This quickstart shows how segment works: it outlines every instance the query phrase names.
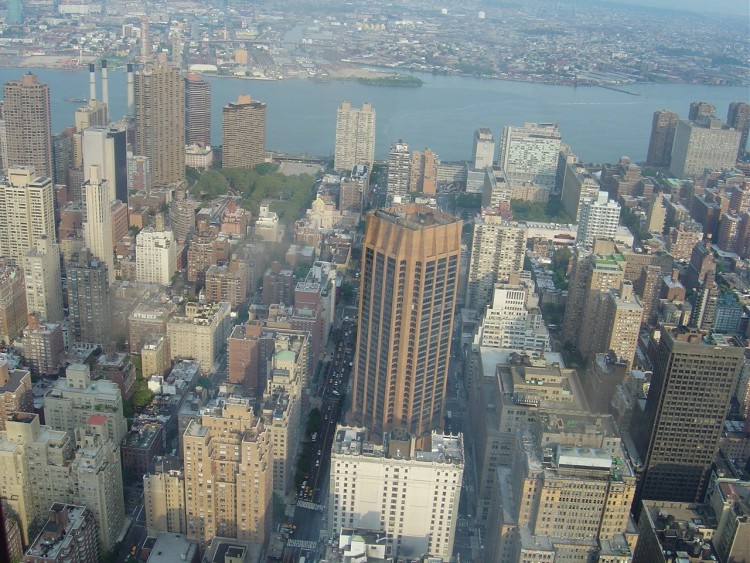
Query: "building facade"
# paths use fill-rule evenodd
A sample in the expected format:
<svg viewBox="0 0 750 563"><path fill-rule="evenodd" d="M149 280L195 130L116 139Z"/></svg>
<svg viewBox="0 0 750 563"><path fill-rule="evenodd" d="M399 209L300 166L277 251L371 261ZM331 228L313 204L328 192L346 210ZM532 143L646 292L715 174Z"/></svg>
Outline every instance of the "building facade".
<svg viewBox="0 0 750 563"><path fill-rule="evenodd" d="M171 283L173 275L178 271L177 262L177 242L172 231L168 230L157 231L148 227L139 232L136 238L136 280L145 283L154 283L168 287Z"/></svg>
<svg viewBox="0 0 750 563"><path fill-rule="evenodd" d="M240 96L236 102L231 102L223 107L222 148L222 166L229 168L252 168L265 161L266 104L256 100L252 100L250 96Z"/></svg>
<svg viewBox="0 0 750 563"><path fill-rule="evenodd" d="M351 171L355 165L367 165L370 170L375 159L375 122L376 116L374 108L368 103L364 103L362 108L353 108L350 102L344 100L337 110L334 161L334 169Z"/></svg>
<svg viewBox="0 0 750 563"><path fill-rule="evenodd" d="M3 115L5 123L7 146L7 159L4 163L6 168L21 166L33 168L38 176L51 179L53 174L52 157L52 138L49 88L47 84L40 82L34 74L28 72L19 80L6 82L3 89Z"/></svg>

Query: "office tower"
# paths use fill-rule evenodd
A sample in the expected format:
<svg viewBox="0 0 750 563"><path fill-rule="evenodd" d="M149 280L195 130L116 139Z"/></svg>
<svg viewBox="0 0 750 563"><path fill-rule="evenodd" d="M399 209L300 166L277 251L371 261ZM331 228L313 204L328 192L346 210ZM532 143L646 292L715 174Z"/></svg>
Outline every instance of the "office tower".
<svg viewBox="0 0 750 563"><path fill-rule="evenodd" d="M386 434L382 447L368 442L365 428L337 426L331 454L330 482L328 509L328 528L330 537L338 537L343 528L355 527L385 532L384 539L394 559L420 560L425 556L446 560L452 558L464 466L463 435L449 436L431 433L431 449L421 451L416 446L414 437L403 431L392 431Z"/></svg>
<svg viewBox="0 0 750 563"><path fill-rule="evenodd" d="M63 320L63 305L59 245L43 235L36 240L36 246L28 251L23 258L24 280L25 278L27 308L29 312L36 313L42 322L56 323Z"/></svg>
<svg viewBox="0 0 750 563"><path fill-rule="evenodd" d="M411 154L407 144L400 140L392 145L389 154L387 183L386 194L390 202L401 203L405 202L404 198L408 196L410 180L411 164Z"/></svg>
<svg viewBox="0 0 750 563"><path fill-rule="evenodd" d="M50 178L38 177L33 167L10 167L6 181L0 181L0 253L16 262L20 263L25 255L35 246L37 239L45 234L52 243L56 241L54 214L54 188Z"/></svg>
<svg viewBox="0 0 750 563"><path fill-rule="evenodd" d="M412 203L373 212L367 215L363 247L356 358L354 368L351 420L380 436L391 429L402 429L421 439L427 438L432 430L442 428L454 310L457 291L462 222L450 216Z"/></svg>
<svg viewBox="0 0 750 563"><path fill-rule="evenodd" d="M620 215L620 206L615 200L609 200L608 192L600 191L596 199L584 199L581 204L580 218L575 243L589 249L596 238L613 238L616 233Z"/></svg>
<svg viewBox="0 0 750 563"><path fill-rule="evenodd" d="M563 327L563 342L571 343L578 348L583 343L591 341L594 337L593 333L596 323L599 293L618 288L624 278L625 262L621 254L615 252L614 245L610 240L595 240L592 251L576 248L572 257L572 265L570 269L568 298Z"/></svg>
<svg viewBox="0 0 750 563"><path fill-rule="evenodd" d="M484 213L481 218L475 220L468 276L466 307L480 311L492 300L495 283L507 283L512 275L520 272L523 268L528 233L526 225L504 222L500 216Z"/></svg>
<svg viewBox="0 0 750 563"><path fill-rule="evenodd" d="M221 302L213 305L199 305L195 303L185 303L184 312L174 314L167 323L166 332L172 359L185 358L193 358L199 363L203 374L211 371L217 360L218 354L230 333L231 328L230 315L231 310L228 302Z"/></svg>
<svg viewBox="0 0 750 563"><path fill-rule="evenodd" d="M696 102L691 102L688 117L688 121L695 121L703 117L713 118L716 112L716 107L708 102L700 101L694 101Z"/></svg>
<svg viewBox="0 0 750 563"><path fill-rule="evenodd" d="M579 349L585 358L593 359L599 353L613 352L616 359L624 361L629 368L633 365L643 314L643 307L639 298L633 291L633 284L627 280L620 282L619 289L611 289L596 296L599 300L595 317L592 321L595 325L593 335L594 339L589 341L579 340Z"/></svg>
<svg viewBox="0 0 750 563"><path fill-rule="evenodd" d="M499 164L510 180L533 182L551 189L555 184L555 178L561 144L561 137L558 125L551 123L525 123L523 127L508 126L504 127L503 136L500 152Z"/></svg>
<svg viewBox="0 0 750 563"><path fill-rule="evenodd" d="M92 256L88 249L83 249L79 252L74 254L66 266L67 285L70 327L71 331L70 336L73 342L77 342L98 345L105 345L109 344L111 309L108 289L109 281L106 263Z"/></svg>
<svg viewBox="0 0 750 563"><path fill-rule="evenodd" d="M86 208L86 214L84 224L84 243L94 256L106 264L109 284L115 281L114 263L114 246L112 240L112 218L108 182L100 176L101 170L96 166L92 166L88 174L89 178L83 185Z"/></svg>
<svg viewBox="0 0 750 563"><path fill-rule="evenodd" d="M582 202L587 199L597 199L600 188L600 184L592 174L588 171L584 165L573 159L568 159L571 160L564 165L564 176L563 180L561 198L563 206L566 212L571 218L575 218L576 223L580 222L582 207Z"/></svg>
<svg viewBox="0 0 750 563"><path fill-rule="evenodd" d="M58 379L46 395L44 408L45 422L54 429L73 433L76 428L85 426L92 415L101 415L106 419L100 423L104 429L104 434L116 444L120 444L127 431L127 423L123 414L123 404L121 391L117 384L103 379L93 381L88 364L70 364L66 369L66 377Z"/></svg>
<svg viewBox="0 0 750 563"><path fill-rule="evenodd" d="M24 562L62 563L66 561L75 561L79 563L97 563L100 559L99 545L95 519L91 511L84 506L56 502L50 507L48 517L44 523L39 534L28 548L25 555Z"/></svg>
<svg viewBox="0 0 750 563"><path fill-rule="evenodd" d="M151 535L155 535L159 532L166 532L183 534L187 533L186 519L185 488L183 464L177 457L156 456L151 470L143 476L144 498L147 531Z"/></svg>
<svg viewBox="0 0 750 563"><path fill-rule="evenodd" d="M411 155L411 162L409 178L409 192L419 192L430 195L435 195L437 190L437 169L439 162L438 156L427 147L422 151L413 151Z"/></svg>
<svg viewBox="0 0 750 563"><path fill-rule="evenodd" d="M492 133L489 128L481 127L475 131L474 137L472 154L473 168L478 170L482 170L493 165L495 154L495 141Z"/></svg>
<svg viewBox="0 0 750 563"><path fill-rule="evenodd" d="M202 551L213 537L220 536L255 541L266 545L271 535L272 511L272 477L273 457L270 436L261 418L255 417L249 399L231 396L222 405L204 409L199 420L192 420L188 425L183 436L183 459L192 461L185 464L184 473L186 496L187 538L199 542Z"/></svg>
<svg viewBox="0 0 750 563"><path fill-rule="evenodd" d="M188 73L185 79L185 145L200 145L206 147L211 145L211 85L195 73Z"/></svg>
<svg viewBox="0 0 750 563"><path fill-rule="evenodd" d="M491 563L510 561L527 563L545 561L632 561L632 554L627 535L634 533L630 515L630 506L636 489L635 474L621 445L619 435L611 419L599 418L599 436L589 434L587 428L585 438L594 439L591 444L576 443L583 432L577 430L570 432L570 428L579 428L588 422L585 418L568 414L559 416L549 416L549 421L562 425L557 429L544 420L540 422L543 436L541 441L528 431L519 433L518 455L513 468L501 468L492 477L496 482L496 493L485 545L486 562Z"/></svg>
<svg viewBox="0 0 750 563"><path fill-rule="evenodd" d="M110 203L116 199L126 204L128 200L127 139L126 138L127 132L124 127L112 125L107 127L89 127L83 131L83 159L84 179L89 180L92 166L97 166L99 170L99 178L106 181L109 189L106 203Z"/></svg>
<svg viewBox="0 0 750 563"><path fill-rule="evenodd" d="M355 165L367 165L370 170L375 158L376 112L369 103L364 103L361 109L353 108L349 101L344 101L337 110L334 164L335 170L352 170Z"/></svg>
<svg viewBox="0 0 750 563"><path fill-rule="evenodd" d="M4 97L3 114L5 119L7 139L7 167L26 166L34 168L39 176L51 178L53 172L52 161L52 139L50 109L49 89L47 84L39 82L34 74L28 73L19 80L7 82L4 86Z"/></svg>
<svg viewBox="0 0 750 563"><path fill-rule="evenodd" d="M8 258L0 257L0 339L6 345L10 345L19 334L25 325L27 312L24 276L22 268L14 264Z"/></svg>
<svg viewBox="0 0 750 563"><path fill-rule="evenodd" d="M750 104L743 102L732 102L729 106L727 117L727 125L733 128L741 133L737 157L738 161L747 148L748 136L750 132Z"/></svg>
<svg viewBox="0 0 750 563"><path fill-rule="evenodd" d="M236 102L231 102L223 107L222 144L222 165L227 168L252 168L265 161L266 103L254 100L249 95L241 95Z"/></svg>
<svg viewBox="0 0 750 563"><path fill-rule="evenodd" d="M712 465L716 456L725 419L743 360L745 349L731 337L678 327L665 326L661 330L653 376L642 416L634 416L633 438L644 465L638 492L639 499L662 500L681 502L701 502L706 491Z"/></svg>
<svg viewBox="0 0 750 563"><path fill-rule="evenodd" d="M477 337L478 345L484 347L528 351L537 356L541 356L544 352L550 350L550 337L538 306L538 298L528 284L513 284L496 284L492 301L486 310Z"/></svg>
<svg viewBox="0 0 750 563"><path fill-rule="evenodd" d="M646 163L647 166L662 167L668 167L670 163L672 149L677 123L679 120L679 115L674 112L666 110L662 110L654 112Z"/></svg>
<svg viewBox="0 0 750 563"><path fill-rule="evenodd" d="M706 168L731 168L736 164L737 151L742 133L723 124L718 118L705 119L699 122L680 120L677 125L673 147L670 168L670 173L677 178L701 176Z"/></svg>
<svg viewBox="0 0 750 563"><path fill-rule="evenodd" d="M28 412L32 412L33 408L33 396L32 389L31 374L28 370L20 369L10 369L6 360L0 360L0 430L6 430L6 421L12 420L17 413Z"/></svg>
<svg viewBox="0 0 750 563"><path fill-rule="evenodd" d="M23 24L24 19L23 0L8 0L7 7L7 11L6 20L9 25L19 25Z"/></svg>
<svg viewBox="0 0 750 563"><path fill-rule="evenodd" d="M185 180L184 123L184 107L185 97L183 80L175 69L160 65L148 65L143 70L136 72L134 79L135 129L136 130L135 149L136 154L148 157L154 184L172 184Z"/></svg>
<svg viewBox="0 0 750 563"><path fill-rule="evenodd" d="M37 374L46 375L58 375L65 348L63 332L61 323L40 323L37 314L31 313L28 319L28 325L23 331L23 343L24 357L32 371Z"/></svg>
<svg viewBox="0 0 750 563"><path fill-rule="evenodd" d="M178 271L177 262L177 244L172 230L157 231L152 228L148 227L138 233L136 237L136 280L145 283L154 283L166 286L171 284L172 276Z"/></svg>

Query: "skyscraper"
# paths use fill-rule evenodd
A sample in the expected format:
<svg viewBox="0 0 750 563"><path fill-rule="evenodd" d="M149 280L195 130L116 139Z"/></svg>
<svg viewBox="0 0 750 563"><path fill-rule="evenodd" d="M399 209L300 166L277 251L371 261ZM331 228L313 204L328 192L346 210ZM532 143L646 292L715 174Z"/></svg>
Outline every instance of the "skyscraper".
<svg viewBox="0 0 750 563"><path fill-rule="evenodd" d="M670 173L677 178L702 175L706 168L732 168L736 162L737 152L740 142L741 132L725 125L717 118L703 118L698 121L690 121L680 120L677 125L673 147L670 168Z"/></svg>
<svg viewBox="0 0 750 563"><path fill-rule="evenodd" d="M266 116L266 104L256 100L252 100L250 96L241 95L236 102L231 102L223 107L222 142L222 165L227 168L252 168L257 165L265 162L265 138Z"/></svg>
<svg viewBox="0 0 750 563"><path fill-rule="evenodd" d="M743 155L747 147L748 136L750 133L750 104L743 102L732 102L729 106L727 118L727 125L733 128L741 133L740 141L738 151L738 159Z"/></svg>
<svg viewBox="0 0 750 563"><path fill-rule="evenodd" d="M149 65L134 75L134 93L136 140L136 154L148 157L150 161L153 184L167 184L179 182L185 179L185 156L184 145L185 105L184 82L175 69L161 65Z"/></svg>
<svg viewBox="0 0 750 563"><path fill-rule="evenodd" d="M674 112L666 110L661 110L654 112L646 164L648 166L668 167L670 163L672 148L675 132L679 119L679 115Z"/></svg>
<svg viewBox="0 0 750 563"><path fill-rule="evenodd" d="M100 177L101 172L98 166L91 166L88 174L89 178L83 186L86 211L84 225L84 240L87 247L95 257L107 265L108 282L112 283L115 279L114 270L114 246L112 240L112 218L108 182Z"/></svg>
<svg viewBox="0 0 750 563"><path fill-rule="evenodd" d="M334 166L335 170L351 170L355 165L364 164L371 168L374 161L375 150L376 116L375 111L369 103L364 103L361 109L353 108L349 101L344 101L337 110Z"/></svg>
<svg viewBox="0 0 750 563"><path fill-rule="evenodd" d="M595 238L612 238L616 234L620 213L620 206L615 200L609 200L608 192L600 191L596 199L586 199L582 201L580 218L576 238L576 244L589 248L593 245Z"/></svg>
<svg viewBox="0 0 750 563"><path fill-rule="evenodd" d="M204 146L211 146L211 85L195 73L189 73L185 79L185 145L191 145L196 144Z"/></svg>
<svg viewBox="0 0 750 563"><path fill-rule="evenodd" d="M35 247L29 250L23 258L23 264L26 292L27 308L29 312L38 314L38 318L43 322L56 323L63 320L63 307L59 245L45 235L41 235L36 241Z"/></svg>
<svg viewBox="0 0 750 563"><path fill-rule="evenodd" d="M696 102L691 102L689 111L688 120L693 121L697 120L702 117L707 117L709 118L715 116L716 108L715 106L707 102L701 101L694 101Z"/></svg>
<svg viewBox="0 0 750 563"><path fill-rule="evenodd" d="M555 179L561 143L561 137L558 125L551 123L525 123L523 127L505 126L503 132L503 137L500 152L499 164L510 180L529 181L551 188L555 185Z"/></svg>
<svg viewBox="0 0 750 563"><path fill-rule="evenodd" d="M431 431L442 428L453 318L457 291L462 222L448 215L412 203L376 211L367 215L364 240L360 292L358 339L353 379L353 402L350 417L357 425L364 426L378 437L393 429L403 429L420 439L428 438Z"/></svg>
<svg viewBox="0 0 750 563"><path fill-rule="evenodd" d="M101 345L109 344L109 339L111 311L109 302L107 266L103 261L93 257L86 248L73 256L66 268L70 329L73 342Z"/></svg>
<svg viewBox="0 0 750 563"><path fill-rule="evenodd" d="M725 419L743 360L745 349L732 338L679 327L664 326L661 330L654 371L643 416L634 416L633 434L639 454L644 461L644 471L638 487L638 498L682 502L702 502L713 462L716 456Z"/></svg>
<svg viewBox="0 0 750 563"><path fill-rule="evenodd" d="M38 175L44 177L52 177L52 140L49 89L47 84L39 82L34 74L28 73L19 80L7 82L4 86L4 100L3 113L5 118L7 139L7 158L6 167L23 166L33 166Z"/></svg>
<svg viewBox="0 0 750 563"><path fill-rule="evenodd" d="M34 168L30 167L13 167L9 169L7 181L0 181L0 254L6 256L20 264L22 259L35 245L38 238L45 234L52 243L56 241L54 217L54 190L51 179L47 177L38 177Z"/></svg>
<svg viewBox="0 0 750 563"><path fill-rule="evenodd" d="M107 181L108 191L106 195L106 203L109 204L117 199L124 203L128 202L128 186L127 141L125 128L113 125L105 127L95 126L86 128L83 132L83 142L82 146L83 158L84 179L89 180L92 165L99 168L99 179Z"/></svg>
<svg viewBox="0 0 750 563"><path fill-rule="evenodd" d="M386 192L390 202L396 201L402 203L395 198L405 198L408 194L410 181L411 163L411 154L407 144L400 140L392 146L389 154L387 183Z"/></svg>
<svg viewBox="0 0 750 563"><path fill-rule="evenodd" d="M493 165L495 154L495 141L492 133L489 128L483 127L476 130L474 136L472 159L474 169L482 170L487 167Z"/></svg>
<svg viewBox="0 0 750 563"><path fill-rule="evenodd" d="M468 277L466 306L481 312L493 299L494 287L496 283L507 283L512 275L520 272L523 268L527 238L527 229L523 224L503 222L502 217L498 215L485 214L475 221Z"/></svg>

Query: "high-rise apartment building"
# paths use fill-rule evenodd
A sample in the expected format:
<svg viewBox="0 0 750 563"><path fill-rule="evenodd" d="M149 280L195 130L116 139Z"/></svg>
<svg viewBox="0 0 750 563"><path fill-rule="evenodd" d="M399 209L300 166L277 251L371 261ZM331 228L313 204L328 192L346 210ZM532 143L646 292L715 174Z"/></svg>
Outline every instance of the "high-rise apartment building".
<svg viewBox="0 0 750 563"><path fill-rule="evenodd" d="M152 228L148 227L138 233L136 237L136 280L145 283L154 283L166 286L171 284L172 277L177 270L177 243L171 230L156 231Z"/></svg>
<svg viewBox="0 0 750 563"><path fill-rule="evenodd" d="M678 327L665 326L661 329L656 356L655 367L643 414L633 416L634 426L632 430L637 449L644 463L643 474L639 483L639 498L644 499L683 502L701 502L706 491L712 466L718 450L725 419L743 361L745 348L731 337Z"/></svg>
<svg viewBox="0 0 750 563"><path fill-rule="evenodd" d="M87 507L55 502L50 508L48 517L39 534L26 551L24 563L62 563L68 561L75 561L79 563L97 563L100 559L100 553L95 520L91 511Z"/></svg>
<svg viewBox="0 0 750 563"><path fill-rule="evenodd" d="M185 155L184 146L185 104L184 81L176 70L167 66L150 64L134 74L134 103L136 136L135 153L149 158L153 184L170 184L183 181L185 177Z"/></svg>
<svg viewBox="0 0 750 563"><path fill-rule="evenodd" d="M44 234L50 241L56 242L54 211L54 189L51 179L37 175L36 170L32 167L10 167L7 180L0 182L0 253L20 264L23 258L36 244L36 240Z"/></svg>
<svg viewBox="0 0 750 563"><path fill-rule="evenodd" d="M36 241L35 247L29 250L23 258L24 279L26 288L26 294L27 310L32 313L37 313L38 319L44 322L56 323L63 320L63 304L59 245L45 235L41 235Z"/></svg>
<svg viewBox="0 0 750 563"><path fill-rule="evenodd" d="M419 192L430 195L435 195L437 191L437 168L439 163L439 159L435 153L426 147L423 151L413 151L411 155L411 164L409 178L409 192Z"/></svg>
<svg viewBox="0 0 750 563"><path fill-rule="evenodd" d="M192 420L188 425L183 436L183 447L187 537L198 542L203 550L211 539L218 536L254 541L265 544L270 540L272 517L272 478L273 458L270 436L262 420L255 416L249 400L231 396L222 405L205 409L199 420Z"/></svg>
<svg viewBox="0 0 750 563"><path fill-rule="evenodd" d="M354 369L351 420L380 436L391 429L402 429L421 439L429 436L434 429L442 428L453 318L457 292L462 223L451 216L414 204L409 204L376 211L367 215L363 247L357 346Z"/></svg>
<svg viewBox="0 0 750 563"><path fill-rule="evenodd" d="M694 101L696 102L691 102L689 110L688 119L690 121L694 121L704 117L710 118L715 116L716 111L716 107L708 102L700 101Z"/></svg>
<svg viewBox="0 0 750 563"><path fill-rule="evenodd" d="M580 208L580 218L576 238L576 244L590 249L596 238L613 238L617 230L621 207L615 200L609 200L608 192L600 191L595 199L583 199Z"/></svg>
<svg viewBox="0 0 750 563"><path fill-rule="evenodd" d="M670 166L672 148L679 115L674 112L666 110L660 110L654 112L646 163L647 166L666 167Z"/></svg>
<svg viewBox="0 0 750 563"><path fill-rule="evenodd" d="M561 143L561 137L558 125L551 123L525 123L523 127L508 126L504 127L499 162L500 166L510 180L531 182L551 188L555 185L555 179Z"/></svg>
<svg viewBox="0 0 750 563"><path fill-rule="evenodd" d="M211 146L211 85L195 73L188 73L185 79L185 145L192 145Z"/></svg>
<svg viewBox="0 0 750 563"><path fill-rule="evenodd" d="M495 141L492 132L489 128L481 127L475 131L474 138L472 156L473 168L477 170L482 170L493 165L495 158Z"/></svg>
<svg viewBox="0 0 750 563"><path fill-rule="evenodd" d="M677 178L683 178L703 175L705 168L730 168L735 165L739 146L742 133L722 123L718 118L704 118L699 121L689 121L681 120L677 123L671 159L670 173Z"/></svg>
<svg viewBox="0 0 750 563"><path fill-rule="evenodd" d="M266 161L265 159L266 103L254 100L249 95L241 95L236 102L231 102L223 107L222 146L222 165L227 168L251 168Z"/></svg>
<svg viewBox="0 0 750 563"><path fill-rule="evenodd" d="M109 204L117 199L124 203L128 202L127 139L127 132L124 126L113 125L105 127L89 127L83 131L83 167L85 180L90 180L92 166L99 167L99 178L105 180L108 185L108 194L105 202Z"/></svg>
<svg viewBox="0 0 750 563"><path fill-rule="evenodd" d="M231 329L230 315L231 309L228 302L220 302L213 305L201 305L194 303L187 303L183 313L173 315L167 323L166 332L172 359L185 358L194 358L199 364L203 373L208 373L216 362L218 353L228 336Z"/></svg>
<svg viewBox="0 0 750 563"><path fill-rule="evenodd" d="M24 357L34 373L45 375L58 375L65 348L63 331L61 323L40 323L38 315L31 313L28 318L28 325L23 331L23 343Z"/></svg>
<svg viewBox="0 0 750 563"><path fill-rule="evenodd" d="M45 422L52 428L73 433L76 428L85 426L92 415L101 415L106 419L101 424L107 437L117 444L121 442L127 432L127 423L124 417L121 391L117 384L104 379L93 381L88 364L70 364L66 370L66 377L58 379L45 396Z"/></svg>
<svg viewBox="0 0 750 563"><path fill-rule="evenodd" d="M382 446L368 443L365 428L358 428L338 426L332 447L328 509L329 537L338 537L343 528L361 528L383 532L392 556L397 559L419 560L426 555L448 561L452 556L458 517L458 509L464 466L463 438L461 434L444 436L437 433L431 433L431 449L421 451L416 447L414 438L404 431L392 431L386 435Z"/></svg>
<svg viewBox="0 0 750 563"><path fill-rule="evenodd" d="M31 374L28 370L18 369L10 370L6 361L2 360L0 363L0 430L6 430L6 421L13 419L16 413L25 412L31 412L33 409L33 396L32 389Z"/></svg>
<svg viewBox="0 0 750 563"><path fill-rule="evenodd" d="M183 464L178 458L157 456L154 460L152 470L143 475L144 497L147 530L150 535L154 535L160 532L166 532L183 534L187 533L186 520L185 491Z"/></svg>
<svg viewBox="0 0 750 563"><path fill-rule="evenodd" d="M109 198L109 182L101 177L101 169L97 166L92 166L88 173L88 177L83 186L84 197L86 205L85 221L83 225L85 246L91 251L92 255L101 261L106 265L109 284L115 282L114 253L112 222L112 209Z"/></svg>
<svg viewBox="0 0 750 563"><path fill-rule="evenodd" d="M28 73L19 80L7 82L4 86L4 96L3 113L5 121L7 140L7 161L3 164L7 167L26 166L33 168L39 176L51 179L53 173L52 158L52 139L49 88L47 84L39 82L34 74Z"/></svg>
<svg viewBox="0 0 750 563"><path fill-rule="evenodd" d="M389 201L399 203L404 203L403 199L408 196L410 182L411 164L411 153L407 144L400 140L397 143L393 144L389 153L386 193Z"/></svg>
<svg viewBox="0 0 750 563"><path fill-rule="evenodd" d="M84 249L73 255L66 267L69 317L72 341L97 345L107 345L109 342L111 311L109 295L109 278L106 264L97 258L92 257L88 249Z"/></svg>
<svg viewBox="0 0 750 563"><path fill-rule="evenodd" d="M598 301L596 313L594 318L595 328L592 334L593 339L588 341L581 339L579 343L579 351L586 357L592 359L599 353L606 353L611 351L629 367L633 366L643 314L643 307L637 295L634 294L632 282L624 279L620 284L619 289L612 289L595 296Z"/></svg>
<svg viewBox="0 0 750 563"><path fill-rule="evenodd" d="M364 103L361 109L353 108L349 101L344 101L337 110L334 164L335 170L352 170L355 165L366 165L371 169L375 156L376 113L370 103Z"/></svg>
<svg viewBox="0 0 750 563"><path fill-rule="evenodd" d="M475 220L469 266L466 303L467 307L481 312L492 299L495 283L507 283L512 275L520 272L523 268L528 233L526 225L504 222L500 216L484 213L481 218Z"/></svg>
<svg viewBox="0 0 750 563"><path fill-rule="evenodd" d="M0 257L0 341L9 346L19 334L25 325L28 312L27 308L24 277L22 268L12 263L9 259Z"/></svg>
<svg viewBox="0 0 750 563"><path fill-rule="evenodd" d="M750 134L750 104L745 102L733 102L729 104L727 119L727 125L741 133L737 156L738 160L744 153L747 148L748 135Z"/></svg>
<svg viewBox="0 0 750 563"><path fill-rule="evenodd" d="M564 169L561 198L562 203L565 210L571 218L575 218L576 223L580 222L581 218L582 206L583 200L590 199L597 200L600 189L600 185L598 181L586 168L583 164L579 163L575 157L565 159L568 161L564 164Z"/></svg>

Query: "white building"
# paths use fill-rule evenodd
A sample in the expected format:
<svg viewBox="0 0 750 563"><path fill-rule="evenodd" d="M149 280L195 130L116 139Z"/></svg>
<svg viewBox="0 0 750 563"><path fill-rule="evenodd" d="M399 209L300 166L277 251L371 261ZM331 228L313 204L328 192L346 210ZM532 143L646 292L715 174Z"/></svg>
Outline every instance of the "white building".
<svg viewBox="0 0 750 563"><path fill-rule="evenodd" d="M418 559L426 555L447 561L452 557L464 465L462 435L448 436L432 433L430 451L417 451L413 437L399 432L390 432L381 446L366 442L365 429L339 426L332 446L328 511L329 537L338 537L344 528L360 528L385 532L392 558Z"/></svg>
<svg viewBox="0 0 750 563"><path fill-rule="evenodd" d="M50 239L45 234L36 240L36 245L23 258L24 280L26 287L27 310L31 313L36 312L41 322L57 323L63 320L63 304L59 245Z"/></svg>
<svg viewBox="0 0 750 563"><path fill-rule="evenodd" d="M83 139L82 144L84 179L90 181L90 172L92 165L99 168L99 178L107 181L108 193L104 202L108 204L117 199L123 199L127 193L127 148L126 129L121 126L113 125L111 126L97 126L89 127L83 131Z"/></svg>
<svg viewBox="0 0 750 563"><path fill-rule="evenodd" d="M351 170L355 165L366 164L370 169L374 162L375 148L375 123L376 113L370 103L364 103L361 109L353 108L349 101L343 101L337 112L334 163L334 169L339 170Z"/></svg>
<svg viewBox="0 0 750 563"><path fill-rule="evenodd" d="M495 282L507 283L512 274L519 273L523 268L527 239L527 230L524 224L503 222L502 218L498 215L485 214L475 222L469 267L466 303L468 308L480 311L492 300Z"/></svg>
<svg viewBox="0 0 750 563"><path fill-rule="evenodd" d="M682 120L678 121L673 144L670 171L672 175L678 178L701 176L706 168L732 168L736 162L737 153L742 133L723 124L721 120L714 118L710 118L700 122Z"/></svg>
<svg viewBox="0 0 750 563"><path fill-rule="evenodd" d="M152 228L145 228L136 236L136 280L145 283L154 283L166 286L170 285L172 277L177 269L177 243L172 230L156 231Z"/></svg>
<svg viewBox="0 0 750 563"><path fill-rule="evenodd" d="M472 158L473 162L473 168L476 170L482 170L493 165L495 154L495 142L491 129L482 127L475 131L474 138Z"/></svg>
<svg viewBox="0 0 750 563"><path fill-rule="evenodd" d="M185 145L185 152L186 166L199 170L210 168L213 164L213 152L211 146L191 145Z"/></svg>
<svg viewBox="0 0 750 563"><path fill-rule="evenodd" d="M409 189L411 166L411 153L407 144L400 140L397 143L393 144L389 153L387 183L387 195L390 201L394 201L398 197L403 198L408 195ZM401 199L401 203L406 201Z"/></svg>
<svg viewBox="0 0 750 563"><path fill-rule="evenodd" d="M86 246L94 256L107 265L108 281L111 285L115 280L114 253L112 230L112 210L110 196L109 182L101 176L101 169L97 166L91 166L88 173L89 177L83 185L86 207L86 219L84 223L84 238Z"/></svg>
<svg viewBox="0 0 750 563"><path fill-rule="evenodd" d="M505 126L503 132L503 136L500 154L499 165L511 180L530 181L551 188L555 186L555 179L561 142L561 137L558 125L550 123L525 123L523 127Z"/></svg>
<svg viewBox="0 0 750 563"><path fill-rule="evenodd" d="M600 190L596 199L584 199L581 205L580 221L576 237L576 244L586 248L591 248L595 238L613 238L617 231L620 214L620 206L616 201L608 199L608 193Z"/></svg>
<svg viewBox="0 0 750 563"><path fill-rule="evenodd" d="M531 286L531 281L520 284L496 284L492 303L487 309L478 333L476 343L480 346L492 348L500 348L531 352L539 356L550 349L550 338L549 333L542 319L541 313L537 307L538 299Z"/></svg>

